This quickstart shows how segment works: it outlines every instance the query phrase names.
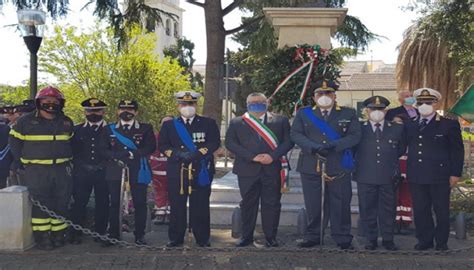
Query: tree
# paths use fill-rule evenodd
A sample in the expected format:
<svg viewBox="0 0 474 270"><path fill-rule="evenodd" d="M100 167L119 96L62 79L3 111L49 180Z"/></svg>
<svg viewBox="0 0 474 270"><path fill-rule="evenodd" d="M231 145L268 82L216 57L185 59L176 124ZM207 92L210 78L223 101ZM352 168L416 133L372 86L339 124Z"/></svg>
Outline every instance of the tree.
<svg viewBox="0 0 474 270"><path fill-rule="evenodd" d="M193 52L195 45L193 42L185 38L180 38L175 45L172 45L164 49L163 53L164 55L177 60L180 66L184 68L183 74L189 76L189 80L191 85L191 88L200 92L201 92L204 84L202 80L202 76L197 72L195 76L193 73L193 65L195 61L193 57Z"/></svg>
<svg viewBox="0 0 474 270"><path fill-rule="evenodd" d="M405 32L403 41L399 47L400 51L396 68L397 80L399 89L407 89L412 90L422 87L429 87L439 90L443 96L443 108L446 109L452 106L463 90L471 84L474 78L474 14L471 9L472 4L469 0L448 1L442 0L438 1L418 0L415 6L409 8L418 10L423 16L409 28Z"/></svg>
<svg viewBox="0 0 474 270"><path fill-rule="evenodd" d="M175 60L167 59L160 61L158 56L153 52L156 42L156 36L152 34L141 35L139 29L134 27L128 34L128 45L120 50L115 46L113 32L110 28L104 31L97 30L88 34L77 34L74 27L63 28L56 27L54 36L45 40L44 48L41 52L40 69L55 76L62 88L70 93L84 98L93 96L104 100L108 105L109 119L116 119L115 114L118 103L121 99L136 99L139 104L139 116L143 121L152 122L156 128L164 115L174 114L176 110L173 93L190 87L186 76L181 74L183 70Z"/></svg>

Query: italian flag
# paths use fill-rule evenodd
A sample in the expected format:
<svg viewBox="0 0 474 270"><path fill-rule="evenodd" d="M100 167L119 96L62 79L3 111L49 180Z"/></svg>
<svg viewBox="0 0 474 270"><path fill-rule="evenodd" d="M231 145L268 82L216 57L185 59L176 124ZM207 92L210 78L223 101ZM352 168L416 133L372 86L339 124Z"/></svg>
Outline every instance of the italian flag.
<svg viewBox="0 0 474 270"><path fill-rule="evenodd" d="M247 112L242 117L245 122L251 127L262 137L272 150L275 150L278 146L278 140L275 134L263 123L258 119L253 116ZM289 190L289 169L287 157L283 156L280 159L282 168L280 172L281 182L281 192L285 192Z"/></svg>

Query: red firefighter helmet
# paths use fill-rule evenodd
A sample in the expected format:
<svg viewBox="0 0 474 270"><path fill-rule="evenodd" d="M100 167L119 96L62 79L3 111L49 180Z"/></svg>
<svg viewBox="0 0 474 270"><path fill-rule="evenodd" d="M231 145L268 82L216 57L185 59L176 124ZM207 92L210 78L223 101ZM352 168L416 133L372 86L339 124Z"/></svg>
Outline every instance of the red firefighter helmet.
<svg viewBox="0 0 474 270"><path fill-rule="evenodd" d="M60 90L56 88L51 86L48 86L42 89L36 94L35 99L37 105L38 107L39 101L40 99L48 97L52 97L57 98L60 102L61 106L64 106L65 102L65 98L63 94Z"/></svg>

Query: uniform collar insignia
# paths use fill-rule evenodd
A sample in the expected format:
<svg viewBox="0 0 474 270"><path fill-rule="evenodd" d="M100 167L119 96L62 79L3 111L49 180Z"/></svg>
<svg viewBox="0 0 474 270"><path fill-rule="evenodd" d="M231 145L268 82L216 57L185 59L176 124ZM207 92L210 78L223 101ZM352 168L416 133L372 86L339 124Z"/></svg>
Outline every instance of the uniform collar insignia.
<svg viewBox="0 0 474 270"><path fill-rule="evenodd" d="M341 109L341 108L336 102L335 107L336 112L337 111L340 111Z"/></svg>

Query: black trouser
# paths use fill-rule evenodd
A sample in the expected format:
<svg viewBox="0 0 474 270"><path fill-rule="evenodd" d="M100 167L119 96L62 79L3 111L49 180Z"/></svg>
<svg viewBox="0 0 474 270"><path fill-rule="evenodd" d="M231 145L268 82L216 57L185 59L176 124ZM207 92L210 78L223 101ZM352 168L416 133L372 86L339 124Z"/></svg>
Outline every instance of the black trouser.
<svg viewBox="0 0 474 270"><path fill-rule="evenodd" d="M351 210L350 205L352 194L351 178L349 174L325 184L325 196L324 215L326 220L329 217L331 228L331 236L337 244L346 244L351 242L353 237L350 232L351 228ZM321 201L321 175L301 173L301 178L306 211L308 219L308 224L307 231L304 237L307 240L318 242L320 241Z"/></svg>
<svg viewBox="0 0 474 270"><path fill-rule="evenodd" d="M72 187L72 166L68 163L53 165L29 165L25 166L25 183L31 196L49 209L53 211L57 214L66 217L68 206L70 200ZM37 207L33 205L32 212L32 227L34 232L55 232L62 233L68 227L65 223L55 218L51 218L48 214Z"/></svg>
<svg viewBox="0 0 474 270"><path fill-rule="evenodd" d="M105 234L107 228L108 216L109 201L108 188L105 179L105 170L88 171L77 167L74 172L73 198L74 200L71 213L73 223L83 225L85 217L87 204L88 204L91 192L94 190L95 204L95 209L94 230L100 234Z"/></svg>
<svg viewBox="0 0 474 270"><path fill-rule="evenodd" d="M412 196L414 215L414 219L416 236L420 244L432 245L435 239L437 245L446 245L448 240L450 227L449 217L450 197L450 187L449 182L441 184L418 184L410 183L410 191ZM432 211L434 211L436 218L436 227L434 224Z"/></svg>
<svg viewBox="0 0 474 270"><path fill-rule="evenodd" d="M239 188L242 199L240 204L242 219L242 239L253 239L253 236L259 207L259 203L261 203L261 212L262 228L266 239L270 240L276 238L279 223L281 207L280 198L281 200L281 185L279 171L272 175L267 175L262 172L258 175L254 177L238 177Z"/></svg>
<svg viewBox="0 0 474 270"><path fill-rule="evenodd" d="M2 177L4 176L0 177L0 189L2 189L6 187L7 180L7 176Z"/></svg>
<svg viewBox="0 0 474 270"><path fill-rule="evenodd" d="M209 199L211 192L211 186L201 187L196 185L194 186L190 195L188 193L188 184L189 182L186 177L184 180L183 195L180 194L180 179L175 177L171 177L168 174L168 187L170 206L170 220L168 234L170 241L181 243L184 242L184 237L187 226L187 202L189 196L189 210L190 224L194 236L198 244L206 244L209 242L210 234L210 216Z"/></svg>
<svg viewBox="0 0 474 270"><path fill-rule="evenodd" d="M359 183L357 185L358 189L358 193L360 213L361 222L368 241L375 241L377 240L380 228L383 241L393 241L393 234L395 215L396 214L395 207L395 192L393 184L379 185Z"/></svg>
<svg viewBox="0 0 474 270"><path fill-rule="evenodd" d="M147 197L147 184L140 184L132 182L130 184L130 190L132 197L133 205L135 210L134 214L135 224L135 229L134 234L136 238L141 237L145 235L145 231L147 215L147 203L146 205ZM119 228L119 215L122 210L120 207L120 203L121 181L107 181L109 194L110 194L109 226L109 234L113 237L118 239L121 228Z"/></svg>

